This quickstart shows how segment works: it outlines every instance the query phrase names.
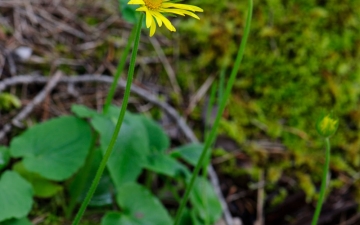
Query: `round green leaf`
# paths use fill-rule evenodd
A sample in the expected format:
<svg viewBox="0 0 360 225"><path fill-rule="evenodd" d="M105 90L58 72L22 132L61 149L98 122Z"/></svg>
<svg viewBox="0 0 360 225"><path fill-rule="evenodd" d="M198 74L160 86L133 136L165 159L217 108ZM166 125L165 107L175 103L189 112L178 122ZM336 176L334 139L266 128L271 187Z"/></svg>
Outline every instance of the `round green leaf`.
<svg viewBox="0 0 360 225"><path fill-rule="evenodd" d="M94 110L87 107L83 105L72 104L71 111L77 116L81 118L91 118L96 115L98 115L98 113Z"/></svg>
<svg viewBox="0 0 360 225"><path fill-rule="evenodd" d="M22 218L20 219L12 219L1 222L1 225L32 225L32 223L26 218Z"/></svg>
<svg viewBox="0 0 360 225"><path fill-rule="evenodd" d="M184 145L177 148L172 151L170 155L175 158L181 158L192 165L196 165L199 159L204 147L204 145L200 143L189 143L191 144Z"/></svg>
<svg viewBox="0 0 360 225"><path fill-rule="evenodd" d="M33 200L32 198L33 192L31 185L17 173L12 171L5 171L0 179L0 221L2 221L13 218L21 218L26 216L30 211L32 206Z"/></svg>
<svg viewBox="0 0 360 225"><path fill-rule="evenodd" d="M30 128L21 135L13 139L10 145L10 151L12 156L17 157L23 157L23 162L27 170L38 173L42 176L51 180L61 181L66 179L73 175L83 164L90 147L92 133L89 125L84 121L78 118L71 116L67 116L51 120L34 126Z"/></svg>
<svg viewBox="0 0 360 225"><path fill-rule="evenodd" d="M194 209L190 211L191 223L189 224L196 225L200 225L204 224L204 220L203 222L199 217L197 212L196 209Z"/></svg>
<svg viewBox="0 0 360 225"><path fill-rule="evenodd" d="M202 177L197 177L194 187L190 194L190 201L194 206L194 210L196 211L199 218L204 221L206 220L212 224L216 222L220 219L222 213L222 209L221 204L212 186L209 181Z"/></svg>
<svg viewBox="0 0 360 225"><path fill-rule="evenodd" d="M18 162L13 166L13 170L17 172L24 178L32 185L34 191L34 195L37 197L44 198L48 198L53 196L62 190L62 186L44 178L39 175L39 174L28 171L24 166L22 162Z"/></svg>
<svg viewBox="0 0 360 225"><path fill-rule="evenodd" d="M186 167L176 160L170 156L169 155L161 154L152 154L148 156L147 157L147 161L145 164L145 168L146 168L157 173L163 174L172 177L177 177L182 176L180 177L190 178L191 173L190 172Z"/></svg>
<svg viewBox="0 0 360 225"><path fill-rule="evenodd" d="M109 212L102 218L101 225L137 225L138 223L131 218L119 212Z"/></svg>
<svg viewBox="0 0 360 225"><path fill-rule="evenodd" d="M107 166L116 188L118 188L126 182L135 182L141 172L147 156L149 153L149 146L146 131L139 118L129 113L126 113L124 120L112 153L108 161ZM104 116L97 116L92 119L91 123L95 129L100 135L100 142L103 153L107 150L109 144L115 128L115 124L117 119L117 115L110 115L110 119ZM113 112L112 108L110 108L109 112L116 114L116 110Z"/></svg>
<svg viewBox="0 0 360 225"><path fill-rule="evenodd" d="M141 225L165 225L174 224L170 216L159 200L150 193L147 189L140 185L135 183L127 183L121 187L118 191L117 198L117 202L127 216L131 218L134 223L132 224Z"/></svg>
<svg viewBox="0 0 360 225"><path fill-rule="evenodd" d="M141 115L139 115L139 116L143 123L146 129L149 141L150 149L150 151L154 153L157 152L165 152L170 146L170 140L168 136L165 132L162 127L153 120L145 116Z"/></svg>

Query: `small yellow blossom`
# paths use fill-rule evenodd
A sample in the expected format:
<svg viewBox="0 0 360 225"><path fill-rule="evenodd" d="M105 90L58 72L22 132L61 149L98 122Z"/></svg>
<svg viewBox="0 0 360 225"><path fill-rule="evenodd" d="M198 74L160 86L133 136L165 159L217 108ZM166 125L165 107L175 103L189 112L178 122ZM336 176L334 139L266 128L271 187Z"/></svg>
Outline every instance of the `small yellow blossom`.
<svg viewBox="0 0 360 225"><path fill-rule="evenodd" d="M327 114L329 115L322 116L317 123L317 130L319 134L325 137L329 137L335 133L338 127L339 122L340 121L331 114Z"/></svg>
<svg viewBox="0 0 360 225"><path fill-rule="evenodd" d="M160 28L164 22L167 29L173 32L177 31L172 24L162 13L171 14L175 14L183 16L188 15L193 17L197 19L201 19L193 12L204 12L201 8L191 5L174 3L170 0L130 0L127 4L135 4L142 5L135 11L142 11L146 13L146 27L150 29L150 36L153 36L156 30L156 21Z"/></svg>

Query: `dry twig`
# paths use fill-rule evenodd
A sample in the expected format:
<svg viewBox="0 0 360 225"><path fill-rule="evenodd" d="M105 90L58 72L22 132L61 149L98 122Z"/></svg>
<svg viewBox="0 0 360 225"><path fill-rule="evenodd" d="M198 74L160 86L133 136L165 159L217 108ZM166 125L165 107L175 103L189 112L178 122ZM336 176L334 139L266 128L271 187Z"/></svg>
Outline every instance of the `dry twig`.
<svg viewBox="0 0 360 225"><path fill-rule="evenodd" d="M2 130L0 132L0 139L2 139L11 129L13 125L15 126L22 127L21 121L23 120L31 113L35 106L39 105L46 97L54 87L55 87L62 75L61 71L57 71L51 78L46 80L47 83L43 90L26 106L13 118L11 123L6 124ZM1 93L1 88L0 91Z"/></svg>
<svg viewBox="0 0 360 225"><path fill-rule="evenodd" d="M181 90L179 85L177 81L175 72L171 66L164 52L161 47L159 42L154 38L149 38L149 39L155 50L159 58L163 65L165 70L168 75L170 82L173 88L175 93L180 97L181 97Z"/></svg>

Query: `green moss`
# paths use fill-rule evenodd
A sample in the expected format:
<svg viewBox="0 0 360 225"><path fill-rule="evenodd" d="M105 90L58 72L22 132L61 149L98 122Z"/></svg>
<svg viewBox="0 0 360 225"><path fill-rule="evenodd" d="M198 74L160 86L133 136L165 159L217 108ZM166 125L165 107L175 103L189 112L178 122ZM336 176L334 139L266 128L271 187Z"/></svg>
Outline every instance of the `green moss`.
<svg viewBox="0 0 360 225"><path fill-rule="evenodd" d="M279 191L279 193L272 199L270 205L271 203L271 207L274 207L282 203L288 195L288 193L286 189L282 188L280 188Z"/></svg>
<svg viewBox="0 0 360 225"><path fill-rule="evenodd" d="M307 181L302 187L310 198L315 193L311 179L318 181L318 176L322 171L320 161L324 159L323 140L316 134L315 123L321 111L332 109L340 118L340 125L338 131L332 138L333 153L337 155L331 162L331 169L351 175L360 168L360 151L358 147L360 139L358 133L360 126L360 111L359 106L360 84L360 18L359 13L360 5L350 0L340 1L317 1L313 0L295 1L268 0L254 3L254 14L250 36L233 94L229 101L225 118L221 123L220 133L226 134L238 141L256 164L264 165L262 159L247 142L248 140L267 139L283 143L292 156L293 166L286 169L288 174L298 173L297 178ZM196 84L201 84L208 75L218 71L225 64L230 72L242 34L246 12L246 1L239 2L208 0L195 0L191 3L205 8L200 21L187 20L181 23L179 30L188 34L181 41L181 54L198 53L200 57L192 58L192 67L187 69L187 74L194 74L198 71L203 71L191 80Z"/></svg>

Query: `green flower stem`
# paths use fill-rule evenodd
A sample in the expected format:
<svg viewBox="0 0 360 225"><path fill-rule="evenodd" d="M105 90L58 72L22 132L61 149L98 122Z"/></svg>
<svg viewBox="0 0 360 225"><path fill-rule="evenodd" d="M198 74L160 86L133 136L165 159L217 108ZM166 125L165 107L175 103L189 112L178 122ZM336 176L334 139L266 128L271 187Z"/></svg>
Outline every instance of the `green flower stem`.
<svg viewBox="0 0 360 225"><path fill-rule="evenodd" d="M107 113L109 109L110 105L112 101L118 84L118 81L123 70L126 62L127 57L129 54L130 49L134 39L136 30L135 27L134 27L131 32L129 38L129 39L125 48L118 63L117 69L115 75L114 74L114 79L112 83L106 99L104 105L103 109L103 113Z"/></svg>
<svg viewBox="0 0 360 225"><path fill-rule="evenodd" d="M200 170L207 155L208 150L217 135L217 130L219 126L220 120L226 106L227 100L229 99L234 82L235 82L239 67L243 57L247 40L249 35L252 16L253 4L252 0L248 0L249 5L248 9L248 15L246 21L246 25L244 30L244 34L238 51L234 66L232 70L223 96L222 97L221 103L212 128L209 135L206 139L205 143L204 148L197 164L192 174L191 179L186 189L178 210L176 214L174 225L178 225L182 214L194 184L196 178Z"/></svg>
<svg viewBox="0 0 360 225"><path fill-rule="evenodd" d="M331 152L330 151L330 141L328 137L326 138L325 139L326 150L325 157L325 162L323 170L322 181L320 189L319 197L316 208L313 218L311 225L316 225L319 217L324 199L325 194L327 185L327 177L329 169L330 159Z"/></svg>
<svg viewBox="0 0 360 225"><path fill-rule="evenodd" d="M118 120L113 134L109 145L101 162L91 186L72 224L74 225L78 225L97 187L104 170L106 166L108 160L111 154L119 133L125 114L130 94L130 90L132 82L134 71L137 53L140 38L142 22L143 18L143 14L142 13L136 27L136 32L133 50L132 52L130 64L128 74L126 86L122 105Z"/></svg>
<svg viewBox="0 0 360 225"><path fill-rule="evenodd" d="M204 139L206 139L208 137L209 131L210 126L211 128L212 119L212 115L213 109L215 105L215 101L217 85L217 81L216 83L215 81L211 88L210 96L207 109L206 111L205 124L205 129L204 131L205 135Z"/></svg>
<svg viewBox="0 0 360 225"><path fill-rule="evenodd" d="M210 96L206 113L205 124L205 129L204 133L205 135L204 139L207 139L209 132L208 132L211 125L212 112L215 105L215 101L217 89L217 82L215 81L212 86L211 89ZM207 168L210 162L210 155L208 155L205 159L205 163L203 163L202 176L205 180L207 177L208 172ZM206 191L203 191L202 193L202 197L203 203L205 207L206 208L208 204L207 197L206 199L207 194ZM211 218L207 215L205 215L205 218L204 225L209 225L209 218Z"/></svg>
<svg viewBox="0 0 360 225"><path fill-rule="evenodd" d="M218 99L218 103L216 104L220 105L221 103L221 101L223 96L225 84L225 73L226 71L225 66L221 69L220 74L219 88Z"/></svg>

